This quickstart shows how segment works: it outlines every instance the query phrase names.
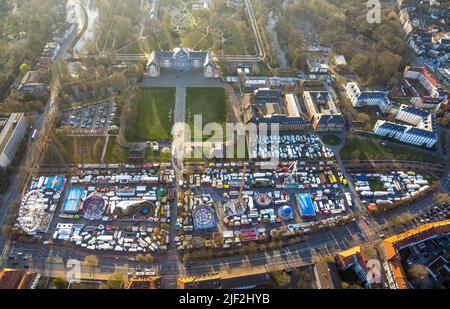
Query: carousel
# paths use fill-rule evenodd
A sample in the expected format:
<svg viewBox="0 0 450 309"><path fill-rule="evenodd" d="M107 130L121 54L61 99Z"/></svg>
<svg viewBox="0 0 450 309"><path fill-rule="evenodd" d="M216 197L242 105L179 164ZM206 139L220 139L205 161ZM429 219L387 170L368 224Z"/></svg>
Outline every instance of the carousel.
<svg viewBox="0 0 450 309"><path fill-rule="evenodd" d="M267 193L263 193L259 192L261 193L255 193L254 199L256 204L260 207L264 208L269 207L273 200Z"/></svg>
<svg viewBox="0 0 450 309"><path fill-rule="evenodd" d="M214 211L209 205L201 204L194 209L192 214L194 225L194 229L197 230L208 229L216 227L216 223Z"/></svg>
<svg viewBox="0 0 450 309"><path fill-rule="evenodd" d="M106 210L106 203L102 196L94 194L93 194L86 198L83 204L82 209L83 216L85 219L92 220L100 220L105 212Z"/></svg>

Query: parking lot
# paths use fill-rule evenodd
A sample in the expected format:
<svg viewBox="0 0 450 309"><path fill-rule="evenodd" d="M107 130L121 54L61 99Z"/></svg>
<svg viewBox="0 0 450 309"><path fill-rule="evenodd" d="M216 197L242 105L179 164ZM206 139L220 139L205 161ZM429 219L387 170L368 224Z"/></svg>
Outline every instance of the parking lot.
<svg viewBox="0 0 450 309"><path fill-rule="evenodd" d="M74 134L92 134L110 130L115 116L117 106L112 102L102 102L97 104L72 109L63 113L63 118L61 122L62 127L75 129Z"/></svg>
<svg viewBox="0 0 450 309"><path fill-rule="evenodd" d="M418 225L431 222L444 220L450 218L450 205L448 204L441 204L433 207L433 208L421 213L417 217L413 219L413 222Z"/></svg>
<svg viewBox="0 0 450 309"><path fill-rule="evenodd" d="M179 250L200 246L215 246L223 240L223 247L227 248L245 241L274 238L308 232L315 226L334 223L353 212L353 204L351 194L347 187L347 181L335 161L333 152L322 144L314 134L282 136L278 139L280 146L278 150L257 149L264 155L276 150L284 159L275 170L265 170L254 164L245 162L211 163L206 166L190 166L182 171L184 178L178 180L178 185L183 189L178 198L177 236L176 240ZM270 143L270 139L263 142Z"/></svg>
<svg viewBox="0 0 450 309"><path fill-rule="evenodd" d="M415 197L416 195L428 192L431 184L425 176L413 171L391 171L393 172L379 173L359 173L351 175L355 188L359 195L363 204L367 206L369 210L375 210L379 205L386 204L393 204L394 202L407 201Z"/></svg>

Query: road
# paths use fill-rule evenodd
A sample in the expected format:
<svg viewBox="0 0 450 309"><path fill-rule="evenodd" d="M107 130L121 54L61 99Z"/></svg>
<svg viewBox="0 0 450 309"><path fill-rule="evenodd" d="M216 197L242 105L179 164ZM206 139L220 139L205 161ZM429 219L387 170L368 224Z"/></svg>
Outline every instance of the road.
<svg viewBox="0 0 450 309"><path fill-rule="evenodd" d="M399 232L400 226L387 230L382 230L381 225L396 216L406 213L414 214L432 208L434 204L433 197L429 195L421 200L379 215L373 220L359 219L346 225L309 235L307 240L287 246L279 250L273 250L242 256L227 257L193 262L187 267L181 263L173 241L172 241L167 255L157 256L151 265L158 269L158 274L163 276L165 287L174 287L174 280L181 275L194 275L222 271L229 271L244 267L274 268L309 264L317 256L333 255L336 251L346 249L352 246L380 240L381 233L388 235ZM61 275L67 271L66 264L69 259L76 259L82 261L87 255L92 254L92 251L63 247L21 243L5 244L0 229L0 248L2 248L2 265L11 267L20 268L26 265L47 275ZM130 271L143 264L131 261L125 255L96 252L100 260L99 267L94 274L94 278L105 279L112 271ZM0 210L0 223L4 222L11 203L20 198L20 192L24 184L22 173L16 173L13 178L13 182L8 191L2 198L2 206ZM45 125L48 118L57 111L56 99L58 95L58 73L52 68L51 95L44 112L35 124L39 132ZM185 107L184 101L186 86L178 85L179 80L175 78L177 89L177 106L175 112L175 122L184 123ZM8 258L11 252L23 252L29 257L15 265ZM62 60L67 59L67 50L76 36L74 35L62 46L58 59ZM439 191L449 190L450 186L450 181L445 174L442 179L444 186L440 187ZM86 277L91 277L90 271L85 271L81 274ZM173 236L175 219L171 221L172 238ZM30 159L30 150L24 157L24 161ZM176 218L176 212L172 212L172 218ZM179 131L179 136L184 136L183 131ZM260 56L264 56L264 51L260 51ZM151 85L156 86L155 81L151 81ZM249 6L249 0L244 1ZM176 210L176 204L171 210ZM164 82L161 78L158 83ZM186 84L192 83L191 79ZM250 11L251 17L254 12Z"/></svg>
<svg viewBox="0 0 450 309"><path fill-rule="evenodd" d="M50 119L57 116L57 104L56 104L59 92L59 73L54 63L51 67L52 78L50 84L50 96L43 113L39 116L34 125L34 128L38 133L34 140L45 139L45 136L40 136L43 129ZM25 184L25 174L19 170L14 171L11 176L12 182L7 191L4 195L0 197L0 227L6 222L8 213L11 205L16 201L19 201L21 197L21 192ZM66 41L62 44L55 61L64 60L68 57L67 51L78 34L73 32ZM26 153L23 157L22 162L18 165L19 167L24 166L26 162L31 162L35 159L36 149L34 144L28 147ZM7 253L9 244L5 243L4 240L3 229L0 229L0 246L2 255L0 256L3 258L5 253Z"/></svg>
<svg viewBox="0 0 450 309"><path fill-rule="evenodd" d="M168 255L159 256L150 264L132 262L124 255L115 255L98 252L99 266L92 278L88 270L83 270L84 278L105 279L112 271L133 272L138 265L142 268L151 266L157 270L158 275L162 276L166 287L174 287L175 279L181 275L197 275L210 273L235 271L244 268L278 269L284 267L295 267L310 264L316 257L333 256L336 251L343 250L356 245L362 245L381 240L381 234L388 235L400 232L413 226L395 227L383 231L380 227L370 230L370 235L355 222L310 235L306 241L287 246L279 250L273 250L242 256L237 256L202 260L193 262L187 267L180 263L178 255L170 250ZM47 275L60 275L69 269L65 266L70 259L76 259L82 262L86 255L92 254L92 251L75 249L62 247L27 244L15 244L11 251L16 252L22 252L26 255L32 255L25 261L21 262L17 265L11 265L12 261L6 261L4 266L19 267L26 265ZM424 210L434 206L433 199L429 197L408 207L399 208L377 217L375 221L381 223L406 212L415 212L419 209Z"/></svg>
<svg viewBox="0 0 450 309"><path fill-rule="evenodd" d="M252 6L249 0L244 0L244 6L245 14L247 18L253 34L255 43L256 51L256 55L225 55L217 57L221 60L224 60L230 62L256 62L263 61L266 57L266 53L263 42L261 34L259 30Z"/></svg>
<svg viewBox="0 0 450 309"><path fill-rule="evenodd" d="M168 254L156 256L154 262L150 264L140 263L129 261L127 255L98 252L94 253L99 256L100 266L93 278L88 270L83 271L84 278L105 279L112 271L132 272L137 268L154 267L163 278L164 287L169 288L175 287L176 277L184 275L197 275L224 271L228 272L246 268L275 269L285 267L291 267L309 264L317 257L332 256L338 251L357 245L362 245L379 241L383 237L401 232L416 225L412 222L403 226L395 226L384 230L383 225L398 216L409 213L414 216L433 208L435 204L432 195L429 195L407 206L403 206L380 214L373 219L361 218L344 226L340 226L325 230L306 236L305 241L290 245L278 250L274 250L242 256L227 257L195 261L186 267L181 261L172 240ZM15 267L22 267L27 264L30 268L36 269L47 275L61 275L68 270L65 266L70 259L84 260L85 256L93 253L88 250L54 246L45 246L38 244L21 244L15 243L12 248L12 252L21 252L32 255L27 260L16 265L11 265L12 261L4 260L4 266ZM446 174L441 179L443 186L439 187L438 191L449 191L450 177ZM174 220L170 229L174 231Z"/></svg>

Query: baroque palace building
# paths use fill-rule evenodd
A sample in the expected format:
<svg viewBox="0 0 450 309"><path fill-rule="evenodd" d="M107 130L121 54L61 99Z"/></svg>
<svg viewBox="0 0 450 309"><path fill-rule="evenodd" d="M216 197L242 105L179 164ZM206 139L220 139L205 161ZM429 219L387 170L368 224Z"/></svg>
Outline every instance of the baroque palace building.
<svg viewBox="0 0 450 309"><path fill-rule="evenodd" d="M149 77L159 77L162 68L165 69L183 72L198 68L203 68L203 73L205 78L213 78L218 77L218 75L214 64L210 52L200 51L191 51L181 46L171 51L153 51L149 58L147 65L147 72Z"/></svg>

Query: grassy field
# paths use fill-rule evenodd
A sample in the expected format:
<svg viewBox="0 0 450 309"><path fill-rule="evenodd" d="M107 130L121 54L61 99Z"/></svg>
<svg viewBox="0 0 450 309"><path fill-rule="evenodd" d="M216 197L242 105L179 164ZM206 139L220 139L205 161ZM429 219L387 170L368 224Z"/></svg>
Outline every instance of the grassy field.
<svg viewBox="0 0 450 309"><path fill-rule="evenodd" d="M328 135L324 135L322 138L322 140L325 144L333 146L339 145L341 143L341 139L338 136L329 134Z"/></svg>
<svg viewBox="0 0 450 309"><path fill-rule="evenodd" d="M104 160L106 164L107 163L126 163L128 160L128 151L123 147L117 143L116 138L117 137L110 136L108 142Z"/></svg>
<svg viewBox="0 0 450 309"><path fill-rule="evenodd" d="M443 161L437 157L417 152L412 152L388 147L381 144L361 139L348 139L340 154L343 160L405 160L438 163Z"/></svg>
<svg viewBox="0 0 450 309"><path fill-rule="evenodd" d="M194 121L194 115L202 115L203 126L209 123L217 123L224 125L226 121L226 114L227 114L225 93L223 88L188 88L186 98L186 121L192 128Z"/></svg>
<svg viewBox="0 0 450 309"><path fill-rule="evenodd" d="M128 159L128 150L122 146L118 144L115 137L110 137L108 143L104 161L107 163L127 163L132 161ZM144 162L171 162L171 153L152 152L150 149L147 149L145 158Z"/></svg>
<svg viewBox="0 0 450 309"><path fill-rule="evenodd" d="M97 163L101 161L101 157L106 137L100 136L69 136L57 135L54 142L54 146L58 149L65 161L70 164ZM48 164L61 163L60 157L55 151L53 146L49 144L44 159L44 163Z"/></svg>
<svg viewBox="0 0 450 309"><path fill-rule="evenodd" d="M368 181L371 191L385 191L383 183L377 179L378 180L369 179Z"/></svg>
<svg viewBox="0 0 450 309"><path fill-rule="evenodd" d="M137 103L138 105L138 116L134 130L128 130L124 133L128 141L133 142L155 140L171 140L171 131L173 124L173 116L175 101L175 88L141 88Z"/></svg>
<svg viewBox="0 0 450 309"><path fill-rule="evenodd" d="M235 55L246 54L251 55L255 54L254 41L250 26L248 24L244 12L237 14L234 9L221 9L214 12L210 10L200 10L191 12L193 17L191 20L192 24L186 28L181 28L177 30L167 22L172 18L173 10L174 6L179 8L180 0L174 4L165 4L163 9L159 11L159 20L164 21L159 23L159 30L155 33L151 32L150 27L145 33L145 38L142 45L144 51L149 53L155 50L171 50L181 45L187 48L195 50L211 50L217 53L223 53L229 55ZM188 6L194 3L192 1Z"/></svg>

